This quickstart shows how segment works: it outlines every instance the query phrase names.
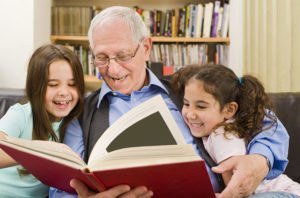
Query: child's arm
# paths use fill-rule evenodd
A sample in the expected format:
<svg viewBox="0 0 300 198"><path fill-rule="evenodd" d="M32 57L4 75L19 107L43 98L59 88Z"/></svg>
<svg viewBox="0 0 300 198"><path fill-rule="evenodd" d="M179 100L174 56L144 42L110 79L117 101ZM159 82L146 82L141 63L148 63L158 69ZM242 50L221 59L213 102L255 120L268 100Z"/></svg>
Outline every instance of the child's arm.
<svg viewBox="0 0 300 198"><path fill-rule="evenodd" d="M0 150L0 168L4 168L16 165L18 164L15 160L8 155L1 149ZM0 131L0 139L6 139L6 135L7 136L4 132Z"/></svg>

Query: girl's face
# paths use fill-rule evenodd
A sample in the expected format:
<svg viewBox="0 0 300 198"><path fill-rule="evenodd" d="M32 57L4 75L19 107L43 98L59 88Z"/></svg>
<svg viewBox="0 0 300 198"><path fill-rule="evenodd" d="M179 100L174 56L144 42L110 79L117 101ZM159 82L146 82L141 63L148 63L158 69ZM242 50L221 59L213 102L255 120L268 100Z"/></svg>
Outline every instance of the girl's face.
<svg viewBox="0 0 300 198"><path fill-rule="evenodd" d="M64 60L57 60L50 64L49 69L49 75L47 88L46 93L46 109L48 113L55 117L54 122L60 121L62 118L67 116L77 104L79 96L77 91L75 82L70 64Z"/></svg>
<svg viewBox="0 0 300 198"><path fill-rule="evenodd" d="M202 137L207 136L211 133L213 128L219 123L224 121L225 117L225 113L220 110L220 105L218 101L210 94L205 91L203 86L203 82L195 79L191 79L185 87L184 102L182 113L185 121L189 127L193 136L198 137Z"/></svg>

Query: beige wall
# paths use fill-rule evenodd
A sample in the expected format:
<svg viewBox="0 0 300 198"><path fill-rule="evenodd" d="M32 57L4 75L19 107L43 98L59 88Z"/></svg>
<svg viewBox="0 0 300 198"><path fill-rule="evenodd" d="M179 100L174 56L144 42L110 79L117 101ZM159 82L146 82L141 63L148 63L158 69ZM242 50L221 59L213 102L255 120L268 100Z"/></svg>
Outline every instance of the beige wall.
<svg viewBox="0 0 300 198"><path fill-rule="evenodd" d="M0 64L0 87L5 88L25 88L27 67L28 61L34 50L41 45L50 42L50 8L51 0L0 0L0 21L1 27L0 36L1 40L0 51L0 55L1 59Z"/></svg>
<svg viewBox="0 0 300 198"><path fill-rule="evenodd" d="M258 77L262 81L268 92L279 92L300 91L300 17L300 0L245 0L245 38L244 55L245 59L244 74L252 74Z"/></svg>
<svg viewBox="0 0 300 198"><path fill-rule="evenodd" d="M296 79L297 80L293 80L291 83L292 90L300 91L300 1L298 0L293 0L292 3L292 69L291 73L292 79Z"/></svg>

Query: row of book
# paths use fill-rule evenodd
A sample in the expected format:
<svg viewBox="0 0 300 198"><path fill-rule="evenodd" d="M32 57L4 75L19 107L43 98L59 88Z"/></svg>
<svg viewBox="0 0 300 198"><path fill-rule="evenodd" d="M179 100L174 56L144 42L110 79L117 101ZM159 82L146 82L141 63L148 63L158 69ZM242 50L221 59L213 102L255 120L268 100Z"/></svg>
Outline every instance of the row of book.
<svg viewBox="0 0 300 198"><path fill-rule="evenodd" d="M221 44L217 44L213 46L209 46L208 44L153 44L151 49L151 53L150 62L158 62L162 63L163 67L163 72L162 70L163 75L169 75L173 73L178 70L178 69L187 65L193 64L200 65L211 63L220 64L228 66L229 49L228 45Z"/></svg>
<svg viewBox="0 0 300 198"><path fill-rule="evenodd" d="M201 65L209 63L214 63L219 64L228 65L229 49L229 45L218 44L211 46L207 44L178 44L153 44L151 50L150 65L153 63L161 63L165 67L166 71L162 71L163 75L169 75L173 73L183 66L193 64ZM101 78L101 77L98 71L94 66L92 62L92 58L91 51L86 47L82 45L78 45L72 46L67 46L78 56L82 64L84 73L88 75L92 75ZM210 50L209 47L214 47Z"/></svg>
<svg viewBox="0 0 300 198"><path fill-rule="evenodd" d="M98 70L94 65L92 61L92 54L89 48L83 45L66 45L66 47L67 47L73 51L78 57L82 65L83 70L84 74L85 74L98 77L100 79L101 77Z"/></svg>
<svg viewBox="0 0 300 198"><path fill-rule="evenodd" d="M162 62L164 65L169 66L171 65L180 67L185 65L194 64L198 64L202 65L211 62L218 64L228 65L229 46L222 44L215 44L215 50L210 53L214 53L213 59L209 61L208 55L209 51L208 48L208 44L153 44L151 49L151 53L150 62Z"/></svg>
<svg viewBox="0 0 300 198"><path fill-rule="evenodd" d="M91 19L97 14L101 11L101 8L96 6L89 7L89 6L55 6L51 7L51 34L54 35L60 35L83 36L87 36L88 28L89 28Z"/></svg>
<svg viewBox="0 0 300 198"><path fill-rule="evenodd" d="M154 10L150 10L142 9L136 6L135 9L142 17L147 27L147 30L150 36L184 37L227 37L229 26L229 3L219 1L202 4L189 4L181 8L176 8L163 11L158 9ZM63 35L82 36L86 36L87 34L91 19L102 10L97 6L53 6L51 12L52 35Z"/></svg>
<svg viewBox="0 0 300 198"><path fill-rule="evenodd" d="M228 37L229 21L229 3L222 1L218 1L201 4L189 4L182 8L176 8L164 11L158 10L144 10L135 6L136 11L141 15L147 27L149 35L154 36L182 37L184 37Z"/></svg>

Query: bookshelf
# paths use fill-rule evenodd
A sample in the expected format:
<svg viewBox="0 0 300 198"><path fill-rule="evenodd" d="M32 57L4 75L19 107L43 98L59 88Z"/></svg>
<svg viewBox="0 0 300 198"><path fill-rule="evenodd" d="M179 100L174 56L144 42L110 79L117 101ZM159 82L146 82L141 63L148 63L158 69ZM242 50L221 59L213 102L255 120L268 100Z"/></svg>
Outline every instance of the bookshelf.
<svg viewBox="0 0 300 198"><path fill-rule="evenodd" d="M191 4L197 5L200 4L204 5L211 2L215 5L215 0L192 0L187 3L186 1L182 0L169 0L165 1L157 0L129 0L125 1L115 0L84 0L86 1L80 0L52 0L52 6L61 6L65 7L70 6L94 6L101 7L101 9L114 5L119 5L131 7L137 7L143 10L153 10L158 9L163 11L161 12L166 12L167 10L172 9L178 8L179 9ZM190 36L186 37L182 37L171 35L167 36L151 36L153 44L160 45L191 45L203 44L207 45L208 50L210 54L206 59L215 59L215 52L211 53L211 49L217 45L221 45L228 46L228 54L229 52L229 46L231 45L231 41L229 37L205 37L207 38ZM71 45L81 45L88 49L88 36L81 36L67 35L57 34L50 36L51 42L55 43ZM222 7L224 2L230 3L235 0L226 1L220 0ZM185 51L189 51L190 48L186 47ZM97 80L97 78L92 78L92 79ZM89 81L93 83L93 80ZM216 48L213 49L216 51Z"/></svg>
<svg viewBox="0 0 300 198"><path fill-rule="evenodd" d="M205 38L197 37L199 38L193 37L195 38L176 37L168 37L160 36L158 37L150 37L152 38L152 42L162 43L166 43L170 42L174 43L178 42L183 43L223 43L229 45L230 41L231 40L227 37L228 38ZM73 42L79 41L84 42L88 42L88 37L86 36L76 36L56 35L51 35L50 40L51 38L51 42L55 43L56 42L70 42L75 41Z"/></svg>
<svg viewBox="0 0 300 198"><path fill-rule="evenodd" d="M87 92L99 89L100 87L101 89L102 82L103 81L99 79L95 76L88 75L84 75L85 89L86 93Z"/></svg>

